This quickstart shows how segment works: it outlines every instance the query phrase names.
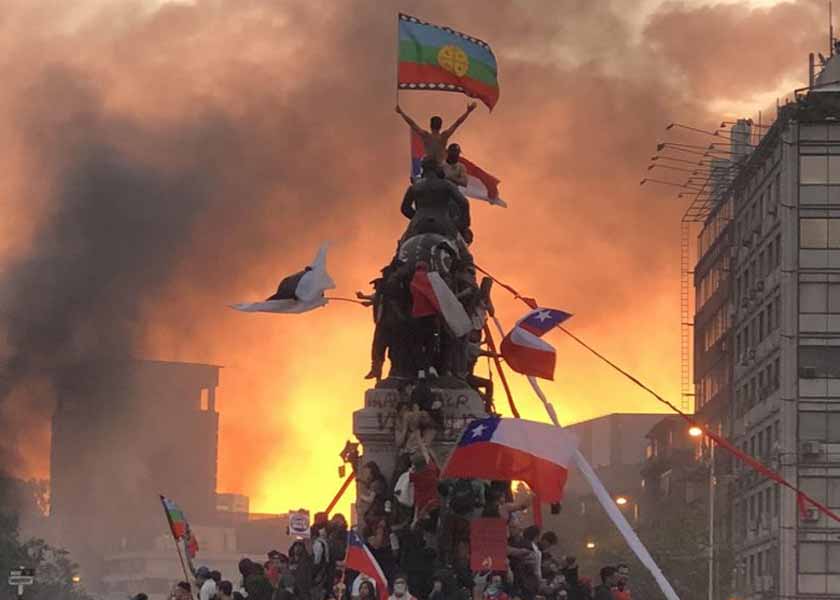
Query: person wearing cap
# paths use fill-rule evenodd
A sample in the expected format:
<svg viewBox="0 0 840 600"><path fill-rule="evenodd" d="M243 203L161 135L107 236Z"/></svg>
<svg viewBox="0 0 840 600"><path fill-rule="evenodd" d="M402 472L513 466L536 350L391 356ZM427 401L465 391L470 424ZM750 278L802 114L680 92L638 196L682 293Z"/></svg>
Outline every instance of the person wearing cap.
<svg viewBox="0 0 840 600"><path fill-rule="evenodd" d="M199 600L213 600L213 599L217 592L216 583L211 576L211 572L207 566L201 566L195 571L196 585L199 590Z"/></svg>
<svg viewBox="0 0 840 600"><path fill-rule="evenodd" d="M463 187L467 187L467 173L465 165L460 162L460 155L461 151L460 147L456 142L448 145L446 159L442 166L444 173L446 179L458 186Z"/></svg>

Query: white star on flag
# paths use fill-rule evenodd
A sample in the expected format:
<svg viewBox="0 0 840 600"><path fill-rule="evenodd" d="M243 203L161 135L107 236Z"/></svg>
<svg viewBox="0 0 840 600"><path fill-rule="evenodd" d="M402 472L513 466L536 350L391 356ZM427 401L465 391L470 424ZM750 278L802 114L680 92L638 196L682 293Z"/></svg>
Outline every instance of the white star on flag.
<svg viewBox="0 0 840 600"><path fill-rule="evenodd" d="M551 318L551 312L548 310L544 310L539 312L536 316L539 320L541 322L543 322Z"/></svg>
<svg viewBox="0 0 840 600"><path fill-rule="evenodd" d="M481 436L486 428L487 427L483 424L478 424L471 432L471 434L473 438L477 438Z"/></svg>

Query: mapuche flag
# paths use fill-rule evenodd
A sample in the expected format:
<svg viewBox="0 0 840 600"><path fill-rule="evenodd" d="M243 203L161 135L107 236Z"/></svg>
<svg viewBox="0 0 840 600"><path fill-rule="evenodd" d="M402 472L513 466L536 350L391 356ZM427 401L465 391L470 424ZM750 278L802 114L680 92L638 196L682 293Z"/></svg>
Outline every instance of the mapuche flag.
<svg viewBox="0 0 840 600"><path fill-rule="evenodd" d="M404 89L460 92L480 100L492 110L499 97L496 59L489 45L481 40L455 30L421 21L414 17L400 13L398 18L399 32L398 87Z"/></svg>
<svg viewBox="0 0 840 600"><path fill-rule="evenodd" d="M467 159L463 155L459 157L459 162L464 165L467 175L467 187L458 187L464 195L470 198L486 201L492 205L507 207L506 202L499 197L498 185L500 181ZM422 161L425 151L422 138L415 132L411 131L411 140L410 144L411 154L411 181L418 179L422 173Z"/></svg>
<svg viewBox="0 0 840 600"><path fill-rule="evenodd" d="M170 527L171 532L176 543L183 540L190 558L194 558L198 550L198 544L197 540L191 531L189 525L183 512L177 504L172 500L160 494L160 498Z"/></svg>
<svg viewBox="0 0 840 600"><path fill-rule="evenodd" d="M515 371L528 376L540 377L544 379L553 380L556 360L556 352L554 347L541 339L543 335L573 315L560 310L543 308L536 308L520 319L509 333L505 336L500 345L500 351L509 367Z"/></svg>
<svg viewBox="0 0 840 600"><path fill-rule="evenodd" d="M441 474L441 479L470 478L493 480L524 480L533 492L545 503L561 502L569 465L577 446L576 438L559 427L522 419L494 417L473 420L465 429L456 447L452 452Z"/></svg>

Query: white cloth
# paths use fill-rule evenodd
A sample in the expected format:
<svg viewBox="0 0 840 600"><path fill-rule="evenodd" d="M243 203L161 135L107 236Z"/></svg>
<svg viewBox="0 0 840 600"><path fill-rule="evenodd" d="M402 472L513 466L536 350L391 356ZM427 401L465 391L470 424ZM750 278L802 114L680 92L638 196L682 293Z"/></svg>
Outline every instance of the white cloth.
<svg viewBox="0 0 840 600"><path fill-rule="evenodd" d="M599 478L580 451L576 449L573 456L575 463L583 477L591 486L596 497L631 549L643 565L650 571L667 600L680 600L673 588L667 580L650 554L617 506L613 498L607 491ZM550 417L556 426L561 427L553 407L544 394L535 377L529 376L528 380L535 392L543 403Z"/></svg>
<svg viewBox="0 0 840 600"><path fill-rule="evenodd" d="M326 562L330 561L328 544L325 539L318 537L313 542L313 561L315 565L320 565L322 561Z"/></svg>
<svg viewBox="0 0 840 600"><path fill-rule="evenodd" d="M207 579L203 584L200 589L199 596L199 600L213 600L217 592L217 587L215 581L211 579Z"/></svg>
<svg viewBox="0 0 840 600"><path fill-rule="evenodd" d="M542 553L537 544L532 541L532 548L536 556L535 571L538 579L542 580Z"/></svg>
<svg viewBox="0 0 840 600"><path fill-rule="evenodd" d="M310 303L323 296L324 291L328 289L333 289L336 287L333 280L326 271L326 254L329 243L324 243L319 249L317 254L310 266L311 270L305 273L301 278L295 290L295 294L299 300L305 303Z"/></svg>
<svg viewBox="0 0 840 600"><path fill-rule="evenodd" d="M395 485L394 492L398 502L403 506L410 507L414 506L415 501L414 494L414 485L411 481L410 476L413 471L413 467L400 475Z"/></svg>
<svg viewBox="0 0 840 600"><path fill-rule="evenodd" d="M260 302L231 304L230 307L241 312L261 312L294 314L306 312L325 305L329 302L324 296L325 290L336 288L335 283L326 270L326 253L329 243L323 243L313 261L309 266L311 270L307 271L298 282L295 291L296 298L290 299L267 300Z"/></svg>

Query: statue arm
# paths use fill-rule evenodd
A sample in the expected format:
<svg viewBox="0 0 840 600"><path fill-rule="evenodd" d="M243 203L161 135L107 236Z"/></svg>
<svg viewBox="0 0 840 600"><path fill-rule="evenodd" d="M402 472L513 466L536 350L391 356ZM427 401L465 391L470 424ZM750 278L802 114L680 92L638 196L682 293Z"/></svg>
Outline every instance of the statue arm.
<svg viewBox="0 0 840 600"><path fill-rule="evenodd" d="M416 212L414 205L414 195L411 188L409 187L406 192L403 199L401 207L401 212L407 219L412 219Z"/></svg>

